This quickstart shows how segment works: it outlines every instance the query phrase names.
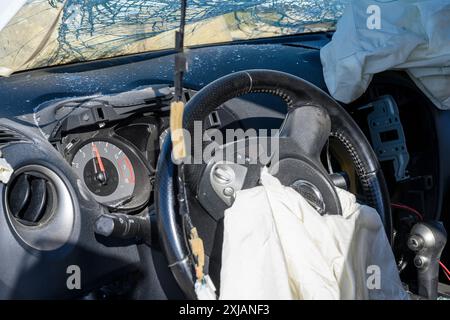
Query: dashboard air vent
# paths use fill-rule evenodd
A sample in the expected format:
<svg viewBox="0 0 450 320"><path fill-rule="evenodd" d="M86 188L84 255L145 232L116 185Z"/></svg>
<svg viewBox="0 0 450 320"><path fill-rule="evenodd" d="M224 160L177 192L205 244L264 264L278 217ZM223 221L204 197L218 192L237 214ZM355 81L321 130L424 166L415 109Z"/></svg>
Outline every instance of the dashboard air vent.
<svg viewBox="0 0 450 320"><path fill-rule="evenodd" d="M2 127L0 127L0 146L2 146L2 145L14 142L17 142L25 140L25 137L18 133L10 129Z"/></svg>
<svg viewBox="0 0 450 320"><path fill-rule="evenodd" d="M36 171L25 171L12 178L7 194L7 201L10 214L20 223L31 226L43 223L52 215L56 207L56 202L57 198L56 194L56 190L51 180L41 173Z"/></svg>

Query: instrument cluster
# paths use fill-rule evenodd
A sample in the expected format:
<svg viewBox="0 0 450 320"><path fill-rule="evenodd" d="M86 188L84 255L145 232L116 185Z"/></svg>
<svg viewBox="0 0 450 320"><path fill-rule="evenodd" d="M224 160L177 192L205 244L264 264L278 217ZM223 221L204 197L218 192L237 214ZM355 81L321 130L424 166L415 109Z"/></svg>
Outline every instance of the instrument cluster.
<svg viewBox="0 0 450 320"><path fill-rule="evenodd" d="M107 207L111 211L136 211L147 205L150 199L156 163L156 154L159 140L157 123L151 117L123 125L118 125L93 131L68 134L61 141L60 150L65 158L96 201Z"/></svg>

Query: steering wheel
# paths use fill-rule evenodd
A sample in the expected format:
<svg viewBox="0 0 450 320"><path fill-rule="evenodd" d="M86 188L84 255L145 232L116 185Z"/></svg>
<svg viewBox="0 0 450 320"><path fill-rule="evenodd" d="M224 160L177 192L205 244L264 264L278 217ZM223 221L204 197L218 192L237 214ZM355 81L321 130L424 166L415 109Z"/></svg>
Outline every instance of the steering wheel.
<svg viewBox="0 0 450 320"><path fill-rule="evenodd" d="M322 214L341 214L341 209L335 188L336 183L321 163L320 157L322 149L331 136L340 142L352 160L366 203L376 209L380 216L389 239L392 240L392 224L388 193L384 177L375 154L363 133L353 119L334 99L314 85L298 77L282 72L267 70L248 70L227 75L211 83L198 92L186 105L183 118L183 127L194 137L194 121L202 121L221 105L231 99L252 93L267 93L281 97L288 105L288 112L279 132L278 163L259 163L259 167L243 164L224 164L213 160L205 164L185 164L185 178L190 196L190 202L198 201L201 206L192 206L191 210L206 211L216 222L222 219L224 209L232 204L232 195L224 189L231 186L233 191L257 186L260 165L269 165L278 169L275 175L283 184L291 186L304 196ZM177 172L171 158L171 140L169 134L164 142L158 162L156 182L156 207L158 226L163 248L174 277L188 298L195 298L192 264L188 246L179 222L179 216L176 210L177 204L176 182Z"/></svg>

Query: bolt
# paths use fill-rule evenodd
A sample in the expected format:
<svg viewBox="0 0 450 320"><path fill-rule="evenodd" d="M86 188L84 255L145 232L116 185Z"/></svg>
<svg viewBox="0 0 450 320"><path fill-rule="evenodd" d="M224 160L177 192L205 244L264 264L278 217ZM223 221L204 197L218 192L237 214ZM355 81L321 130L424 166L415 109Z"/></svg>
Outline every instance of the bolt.
<svg viewBox="0 0 450 320"><path fill-rule="evenodd" d="M223 189L223 194L228 197L230 197L234 195L234 189L231 187L227 187Z"/></svg>
<svg viewBox="0 0 450 320"><path fill-rule="evenodd" d="M414 251L418 251L422 249L424 243L423 238L417 235L413 235L409 237L408 242L407 244L410 250Z"/></svg>
<svg viewBox="0 0 450 320"><path fill-rule="evenodd" d="M417 268L421 268L425 267L426 261L426 259L420 256L416 256L414 259L414 264Z"/></svg>
<svg viewBox="0 0 450 320"><path fill-rule="evenodd" d="M419 241L415 238L411 238L409 242L409 246L414 249L417 249L419 246Z"/></svg>
<svg viewBox="0 0 450 320"><path fill-rule="evenodd" d="M228 166L224 165L222 165L216 167L213 172L214 177L217 182L223 184L228 184L232 182L234 178L234 172L232 168Z"/></svg>

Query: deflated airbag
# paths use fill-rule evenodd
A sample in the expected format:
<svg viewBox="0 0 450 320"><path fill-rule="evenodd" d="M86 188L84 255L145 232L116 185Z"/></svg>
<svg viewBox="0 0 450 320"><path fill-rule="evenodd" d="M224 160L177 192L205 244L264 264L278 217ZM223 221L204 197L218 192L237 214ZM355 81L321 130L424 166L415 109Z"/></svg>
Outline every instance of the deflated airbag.
<svg viewBox="0 0 450 320"><path fill-rule="evenodd" d="M356 203L354 195L338 188L338 193L343 211L343 216L335 215L320 216L301 195L291 188L281 185L279 181L264 169L261 176L261 186L237 192L233 206L225 211L221 277L220 299L407 299L408 297L401 284L393 255L380 218L375 209Z"/></svg>
<svg viewBox="0 0 450 320"><path fill-rule="evenodd" d="M321 59L325 81L331 95L336 99L345 103L353 102L365 92L374 74L390 69L397 69L406 70L414 82L431 100L439 109L450 109L450 1L438 1L420 0L416 1L404 0L384 1L358 0L352 2L347 6L344 14L339 21L331 42L321 49Z"/></svg>

